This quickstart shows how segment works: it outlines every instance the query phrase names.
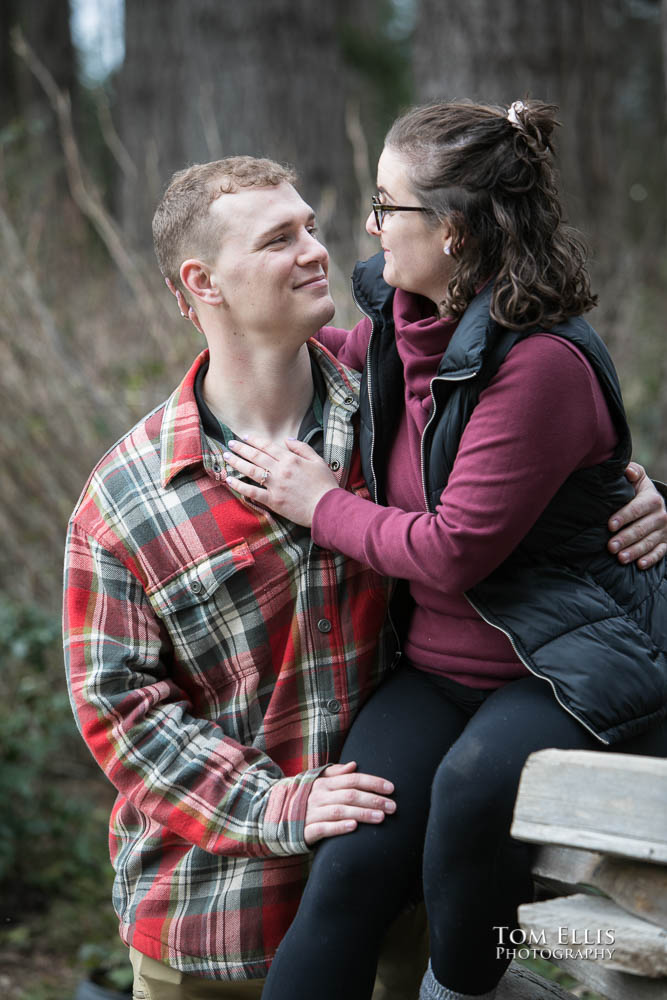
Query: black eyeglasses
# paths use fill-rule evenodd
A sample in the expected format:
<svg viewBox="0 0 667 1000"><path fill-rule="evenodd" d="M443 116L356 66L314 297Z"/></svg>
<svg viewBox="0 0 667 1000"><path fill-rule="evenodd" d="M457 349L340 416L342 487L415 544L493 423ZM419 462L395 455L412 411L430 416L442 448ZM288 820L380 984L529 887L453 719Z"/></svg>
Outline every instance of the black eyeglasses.
<svg viewBox="0 0 667 1000"><path fill-rule="evenodd" d="M378 230L382 229L384 218L386 214L399 211L406 211L419 212L431 214L431 210L421 206L402 206L383 203L376 196L372 196L371 201L376 225Z"/></svg>

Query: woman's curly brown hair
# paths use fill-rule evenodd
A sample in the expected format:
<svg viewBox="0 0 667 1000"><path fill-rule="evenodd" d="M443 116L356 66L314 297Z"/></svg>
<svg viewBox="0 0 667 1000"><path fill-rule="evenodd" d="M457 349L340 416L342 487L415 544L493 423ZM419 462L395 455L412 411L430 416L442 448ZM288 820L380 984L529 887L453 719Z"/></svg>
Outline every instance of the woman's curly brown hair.
<svg viewBox="0 0 667 1000"><path fill-rule="evenodd" d="M515 125L504 108L470 103L437 103L413 109L394 122L384 143L401 154L408 162L410 183L418 200L439 221L447 220L452 230L451 251L455 269L439 308L444 315L461 316L481 285L491 276L495 276L490 315L505 327L517 330L536 325L547 328L592 308L598 299L591 292L584 245L578 233L565 225L556 182L551 136L556 124L557 106L527 99L514 105Z"/></svg>

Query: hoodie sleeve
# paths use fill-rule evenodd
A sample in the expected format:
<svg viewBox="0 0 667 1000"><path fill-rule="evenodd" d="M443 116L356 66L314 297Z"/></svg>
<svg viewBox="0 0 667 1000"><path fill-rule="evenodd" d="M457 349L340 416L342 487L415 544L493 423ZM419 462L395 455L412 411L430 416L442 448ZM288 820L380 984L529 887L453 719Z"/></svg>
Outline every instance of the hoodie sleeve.
<svg viewBox="0 0 667 1000"><path fill-rule="evenodd" d="M452 473L435 512L409 512L393 507L381 507L337 488L324 495L316 507L312 529L314 542L366 563L380 573L417 582L447 594L461 594L487 576L508 556L534 524L554 494L574 470L601 462L612 453L617 437L599 384L585 357L562 338L538 334L517 345L485 389L462 436ZM420 475L417 469L407 469L405 475Z"/></svg>
<svg viewBox="0 0 667 1000"><path fill-rule="evenodd" d="M359 371L363 370L372 327L370 320L365 316L353 329L349 331L333 327L322 327L315 338L334 355L338 361L350 368Z"/></svg>

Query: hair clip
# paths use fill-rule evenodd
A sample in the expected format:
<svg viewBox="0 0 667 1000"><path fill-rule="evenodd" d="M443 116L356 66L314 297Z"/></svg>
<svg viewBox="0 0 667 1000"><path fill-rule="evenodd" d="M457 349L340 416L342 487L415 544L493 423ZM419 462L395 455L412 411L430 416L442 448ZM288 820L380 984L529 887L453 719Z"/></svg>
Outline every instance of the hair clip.
<svg viewBox="0 0 667 1000"><path fill-rule="evenodd" d="M522 130L524 127L518 116L521 113L526 109L526 107L523 101L519 100L512 103L507 114L507 118L513 126Z"/></svg>

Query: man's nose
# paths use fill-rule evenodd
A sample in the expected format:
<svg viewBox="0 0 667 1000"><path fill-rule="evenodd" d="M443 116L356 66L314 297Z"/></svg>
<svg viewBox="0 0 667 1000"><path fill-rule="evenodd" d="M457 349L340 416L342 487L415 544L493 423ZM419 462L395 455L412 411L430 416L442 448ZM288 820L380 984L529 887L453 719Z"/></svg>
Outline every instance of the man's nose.
<svg viewBox="0 0 667 1000"><path fill-rule="evenodd" d="M324 263L328 260L328 252L326 248L317 238L313 233L307 232L303 236L302 244L299 255L299 262L318 260Z"/></svg>

